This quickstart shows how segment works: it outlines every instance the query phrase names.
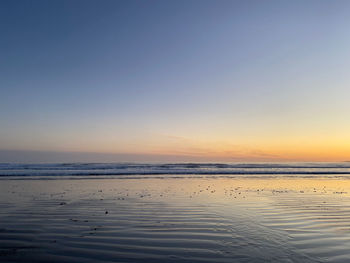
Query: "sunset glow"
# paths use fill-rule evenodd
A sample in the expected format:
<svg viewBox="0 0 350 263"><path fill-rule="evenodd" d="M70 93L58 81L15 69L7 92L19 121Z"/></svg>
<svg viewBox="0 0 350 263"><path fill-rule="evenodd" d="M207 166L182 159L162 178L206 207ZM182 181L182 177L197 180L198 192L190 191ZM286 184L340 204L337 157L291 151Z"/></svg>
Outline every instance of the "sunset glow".
<svg viewBox="0 0 350 263"><path fill-rule="evenodd" d="M342 161L350 159L349 89L350 45L348 12L350 5L348 1L338 1L332 5L327 1L295 1L288 3L273 1L248 3L244 1L221 1L219 5L212 1L176 1L169 3L158 1L142 6L127 2L109 1L97 7L94 2L58 1L49 6L33 3L9 4L0 11L3 38L1 51L0 144L1 156L7 160L6 151L83 152L101 154L119 154L114 160L133 160L132 155L138 156L137 160L148 160L152 155L163 156L163 160L200 161ZM34 12L24 12L30 5Z"/></svg>

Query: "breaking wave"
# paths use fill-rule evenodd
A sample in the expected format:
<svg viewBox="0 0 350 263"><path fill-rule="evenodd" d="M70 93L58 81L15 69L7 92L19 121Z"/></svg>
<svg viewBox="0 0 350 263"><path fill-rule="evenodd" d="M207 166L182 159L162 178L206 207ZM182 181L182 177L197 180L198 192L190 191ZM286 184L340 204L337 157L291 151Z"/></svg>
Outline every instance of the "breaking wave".
<svg viewBox="0 0 350 263"><path fill-rule="evenodd" d="M341 163L169 163L155 164L133 163L62 163L38 164L0 163L0 177L34 177L75 176L104 176L109 178L112 176L121 178L135 176L142 176L142 178L149 178L153 176L176 177L180 176L195 177L249 177L276 177L280 176L287 177L331 177L335 178L340 177L345 178L350 177L350 163L345 162Z"/></svg>

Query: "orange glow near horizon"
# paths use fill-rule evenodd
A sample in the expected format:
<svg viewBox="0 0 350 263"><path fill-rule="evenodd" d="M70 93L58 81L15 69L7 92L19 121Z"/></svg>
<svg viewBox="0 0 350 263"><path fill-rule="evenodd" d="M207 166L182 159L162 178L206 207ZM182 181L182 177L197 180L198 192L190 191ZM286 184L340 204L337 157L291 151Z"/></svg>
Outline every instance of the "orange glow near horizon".
<svg viewBox="0 0 350 263"><path fill-rule="evenodd" d="M309 134L300 135L298 134L284 133L267 136L267 134L246 134L245 136L237 132L236 136L230 136L223 134L192 132L186 137L184 132L180 135L171 135L163 133L133 133L122 135L115 133L111 129L108 133L104 131L79 133L68 136L63 134L61 137L47 137L47 143L43 143L41 138L26 143L19 141L23 147L8 148L8 150L31 150L44 151L67 152L95 153L100 154L119 154L131 156L135 155L144 156L146 161L149 156L169 156L170 161L173 156L176 160L187 161L221 161L225 162L246 161L250 161L254 162L259 161L326 161L333 162L350 160L350 136L343 134L318 136L317 131L313 137Z"/></svg>
<svg viewBox="0 0 350 263"><path fill-rule="evenodd" d="M142 140L128 141L96 141L97 142L90 141L90 144L72 145L72 148L69 147L61 149L67 151L74 151L117 154L141 155L176 156L185 161L199 160L200 161L223 161L227 162L234 161L322 161L328 162L339 161L346 161L350 159L350 140L343 140L339 138L320 138L312 140L306 137L302 138L277 138L274 140L254 140L246 141L242 139L238 143L228 140L203 139L199 140L173 136L155 136L155 137Z"/></svg>

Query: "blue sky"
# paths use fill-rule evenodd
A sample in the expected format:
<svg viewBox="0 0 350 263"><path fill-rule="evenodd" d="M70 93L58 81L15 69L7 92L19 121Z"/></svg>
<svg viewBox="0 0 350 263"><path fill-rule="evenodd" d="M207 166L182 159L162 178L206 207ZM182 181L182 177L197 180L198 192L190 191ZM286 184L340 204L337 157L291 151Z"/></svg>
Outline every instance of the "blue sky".
<svg viewBox="0 0 350 263"><path fill-rule="evenodd" d="M348 103L350 35L349 1L1 1L0 6L0 87L1 91L0 102L0 150L35 151L63 151L108 153L123 154L140 156L183 156L184 160L211 159L228 161L277 159L286 160L342 160L350 151L349 142L350 126L347 121L350 110Z"/></svg>

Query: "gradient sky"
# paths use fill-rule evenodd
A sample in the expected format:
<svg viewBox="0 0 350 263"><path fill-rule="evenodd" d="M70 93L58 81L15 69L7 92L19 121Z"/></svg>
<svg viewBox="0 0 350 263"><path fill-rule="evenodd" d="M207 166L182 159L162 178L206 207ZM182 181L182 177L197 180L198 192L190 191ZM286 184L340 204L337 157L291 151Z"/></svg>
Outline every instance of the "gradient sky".
<svg viewBox="0 0 350 263"><path fill-rule="evenodd" d="M149 160L220 161L341 161L350 159L350 1L121 1L53 1L33 1L1 0L0 6L0 161L25 161L27 157L19 158L14 152L30 152L29 156L45 152L76 152L71 160L77 160L80 153L98 153L96 159L115 154L115 161Z"/></svg>

